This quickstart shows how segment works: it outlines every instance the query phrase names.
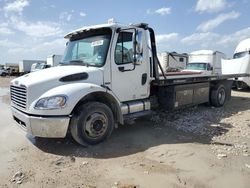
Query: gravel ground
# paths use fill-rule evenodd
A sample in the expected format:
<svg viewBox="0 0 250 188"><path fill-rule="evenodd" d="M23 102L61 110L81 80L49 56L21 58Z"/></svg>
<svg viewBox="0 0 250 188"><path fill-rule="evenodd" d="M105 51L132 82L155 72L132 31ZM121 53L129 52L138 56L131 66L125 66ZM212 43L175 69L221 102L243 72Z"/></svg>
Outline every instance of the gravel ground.
<svg viewBox="0 0 250 188"><path fill-rule="evenodd" d="M109 140L96 146L85 148L78 145L69 137L62 139L41 139L28 136L13 122L9 108L9 91L8 87L10 78L0 78L0 125L2 129L0 133L0 187L87 187L91 188L98 187L128 188L137 187L173 187L177 188L188 187L207 188L211 187L226 188L230 187L249 188L250 182L250 90L234 91L232 99L223 108L213 108L209 106L201 105L172 112L160 111L155 111L151 117L139 119L132 125L121 126L114 132Z"/></svg>

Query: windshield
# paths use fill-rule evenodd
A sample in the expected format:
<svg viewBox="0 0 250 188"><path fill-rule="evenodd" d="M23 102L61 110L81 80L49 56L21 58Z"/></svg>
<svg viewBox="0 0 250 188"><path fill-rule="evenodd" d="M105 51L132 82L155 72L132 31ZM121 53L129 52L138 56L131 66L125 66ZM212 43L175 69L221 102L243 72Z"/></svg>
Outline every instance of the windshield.
<svg viewBox="0 0 250 188"><path fill-rule="evenodd" d="M93 66L100 67L104 65L106 58L110 42L111 35L111 31L108 35L107 32L104 34L94 34L90 35L90 34L81 37L74 40L70 40L65 51L64 56L61 63L63 65L76 65Z"/></svg>
<svg viewBox="0 0 250 188"><path fill-rule="evenodd" d="M207 70L207 64L205 63L191 63L187 64L187 65L186 69L191 70Z"/></svg>
<svg viewBox="0 0 250 188"><path fill-rule="evenodd" d="M245 52L241 52L237 53L234 54L233 59L237 59L245 56L250 53L250 52L246 51Z"/></svg>
<svg viewBox="0 0 250 188"><path fill-rule="evenodd" d="M35 68L36 69L43 69L45 65L45 63L38 63Z"/></svg>

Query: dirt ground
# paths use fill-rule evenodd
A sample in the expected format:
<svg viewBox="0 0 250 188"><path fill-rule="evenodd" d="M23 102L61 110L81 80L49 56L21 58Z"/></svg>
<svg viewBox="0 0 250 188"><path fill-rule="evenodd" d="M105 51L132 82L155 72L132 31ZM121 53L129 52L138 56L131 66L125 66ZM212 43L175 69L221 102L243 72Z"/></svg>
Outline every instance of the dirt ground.
<svg viewBox="0 0 250 188"><path fill-rule="evenodd" d="M157 111L150 117L137 120L135 124L121 126L115 130L110 139L96 146L84 148L78 145L69 137L62 139L48 139L34 138L25 134L23 130L18 127L12 119L10 109L9 91L8 87L10 78L0 78L0 180L0 187L54 187L71 187L76 188L81 187L96 188L131 188L135 187L146 188L164 188L168 187L181 188L187 187L206 188L250 188L250 90L232 92L232 99L223 108L214 108L203 105L172 112Z"/></svg>

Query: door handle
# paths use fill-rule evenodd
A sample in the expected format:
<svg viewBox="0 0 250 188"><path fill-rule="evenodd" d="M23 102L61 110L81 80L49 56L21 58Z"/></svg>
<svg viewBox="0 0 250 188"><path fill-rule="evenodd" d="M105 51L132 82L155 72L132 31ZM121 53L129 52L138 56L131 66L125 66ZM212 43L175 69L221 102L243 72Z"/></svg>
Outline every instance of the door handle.
<svg viewBox="0 0 250 188"><path fill-rule="evenodd" d="M147 81L147 73L143 73L142 75L141 84L144 85Z"/></svg>
<svg viewBox="0 0 250 188"><path fill-rule="evenodd" d="M125 70L124 66L120 66L122 67L118 67L118 70L122 72L124 72L124 68Z"/></svg>

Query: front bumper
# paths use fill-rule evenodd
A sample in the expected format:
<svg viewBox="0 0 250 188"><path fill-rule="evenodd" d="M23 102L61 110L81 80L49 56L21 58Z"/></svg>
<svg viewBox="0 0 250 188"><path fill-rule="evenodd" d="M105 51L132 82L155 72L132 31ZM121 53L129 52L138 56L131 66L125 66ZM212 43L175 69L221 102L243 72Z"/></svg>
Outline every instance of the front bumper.
<svg viewBox="0 0 250 188"><path fill-rule="evenodd" d="M56 138L64 138L66 135L68 128L70 119L71 118L67 116L53 117L41 117L28 115L20 111L13 107L11 107L12 114L17 123L29 134L39 137Z"/></svg>

